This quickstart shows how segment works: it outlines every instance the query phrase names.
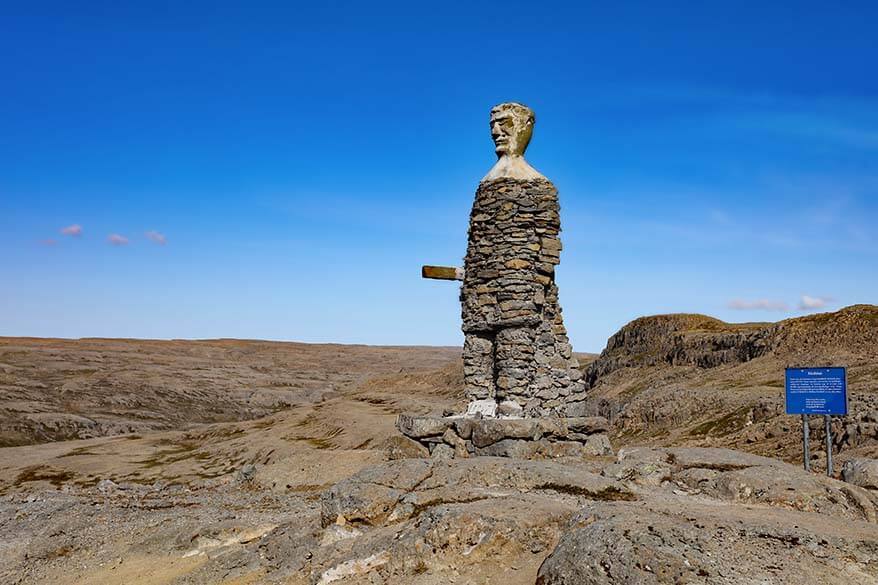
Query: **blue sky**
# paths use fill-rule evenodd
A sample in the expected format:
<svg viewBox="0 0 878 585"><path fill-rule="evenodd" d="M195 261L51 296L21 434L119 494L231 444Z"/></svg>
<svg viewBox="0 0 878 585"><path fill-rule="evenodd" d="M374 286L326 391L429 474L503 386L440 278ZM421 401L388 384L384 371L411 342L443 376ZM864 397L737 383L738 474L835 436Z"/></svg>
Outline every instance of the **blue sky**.
<svg viewBox="0 0 878 585"><path fill-rule="evenodd" d="M255 2L0 3L0 335L184 338L228 337L391 344L459 344L459 308L455 283L420 280L420 264L461 264L473 191L494 160L487 121L489 108L500 101L519 100L536 109L537 125L527 158L560 189L565 248L557 275L568 328L578 351L599 351L611 333L637 316L668 312L701 312L732 321L771 320L878 300L878 89L875 3L637 2L601 3L269 3Z"/></svg>

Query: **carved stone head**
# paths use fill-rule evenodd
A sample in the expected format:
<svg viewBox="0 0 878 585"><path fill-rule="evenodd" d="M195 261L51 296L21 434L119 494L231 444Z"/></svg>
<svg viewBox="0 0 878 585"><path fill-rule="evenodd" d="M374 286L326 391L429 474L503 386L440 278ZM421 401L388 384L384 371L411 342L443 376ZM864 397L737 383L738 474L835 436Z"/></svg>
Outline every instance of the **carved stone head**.
<svg viewBox="0 0 878 585"><path fill-rule="evenodd" d="M526 106L513 102L506 102L492 108L490 119L491 134L495 145L495 151L498 158L505 155L522 156L525 151L532 136L535 119L534 112Z"/></svg>

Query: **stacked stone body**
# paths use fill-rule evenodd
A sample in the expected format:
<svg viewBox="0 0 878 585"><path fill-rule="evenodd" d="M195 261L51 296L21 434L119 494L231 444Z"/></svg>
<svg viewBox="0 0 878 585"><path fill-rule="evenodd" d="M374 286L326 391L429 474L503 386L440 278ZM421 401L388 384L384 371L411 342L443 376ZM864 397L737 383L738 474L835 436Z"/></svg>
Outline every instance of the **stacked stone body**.
<svg viewBox="0 0 878 585"><path fill-rule="evenodd" d="M557 191L551 182L541 176L532 179L504 178L483 181L478 188L471 215L464 281L461 291L463 330L465 334L464 367L467 397L472 401L492 400L519 406L524 416L564 415L575 412L577 403L584 399L584 384L563 323L554 276L555 267L560 261L560 221Z"/></svg>

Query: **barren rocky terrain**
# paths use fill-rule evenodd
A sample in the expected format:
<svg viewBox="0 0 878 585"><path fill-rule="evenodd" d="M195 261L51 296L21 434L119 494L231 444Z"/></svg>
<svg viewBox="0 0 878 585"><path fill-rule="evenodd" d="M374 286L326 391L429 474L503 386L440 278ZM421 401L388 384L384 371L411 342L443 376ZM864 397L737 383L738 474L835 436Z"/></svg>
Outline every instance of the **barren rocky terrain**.
<svg viewBox="0 0 878 585"><path fill-rule="evenodd" d="M0 444L4 446L159 430L178 429L193 424L255 419L296 405L311 404L349 388L371 376L439 368L460 355L459 348L380 347L231 340L187 341L161 341L114 339L71 339L0 338Z"/></svg>
<svg viewBox="0 0 878 585"><path fill-rule="evenodd" d="M614 456L537 459L484 457L443 460L428 458L393 428L398 413L436 414L461 408L462 373L457 348L384 348L233 341L0 340L0 482L0 583L104 583L481 584L873 584L878 582L878 492L799 469L799 419L782 415L783 367L817 363L849 366L852 415L836 422L839 461L878 454L878 307L856 306L838 312L769 324L730 325L704 316L674 315L637 319L614 336L601 356L580 356L591 391L590 407L611 420ZM820 421L814 419L815 469L822 465Z"/></svg>
<svg viewBox="0 0 878 585"><path fill-rule="evenodd" d="M801 421L784 414L784 371L786 367L835 365L848 367L850 416L833 420L835 447L842 457L876 456L878 441L878 306L857 304L834 313L819 314L772 323L730 324L700 315L670 315L642 318L629 323L610 339L604 353L587 367L586 377L591 387L590 405L594 411L612 419L617 445L638 444L730 447L794 462L801 457ZM823 441L823 421L818 417L811 417L812 439ZM816 448L812 454L818 467L824 465L824 454Z"/></svg>

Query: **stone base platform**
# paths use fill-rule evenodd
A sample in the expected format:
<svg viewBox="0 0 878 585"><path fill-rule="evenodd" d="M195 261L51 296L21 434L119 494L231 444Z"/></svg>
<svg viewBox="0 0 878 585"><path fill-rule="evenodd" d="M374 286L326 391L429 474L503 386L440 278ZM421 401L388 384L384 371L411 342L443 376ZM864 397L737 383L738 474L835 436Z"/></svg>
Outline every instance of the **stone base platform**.
<svg viewBox="0 0 878 585"><path fill-rule="evenodd" d="M397 420L397 428L402 434L426 448L423 453L439 459L462 458L474 456L498 456L524 459L613 455L613 450L608 438L609 424L604 417L484 418L462 416L440 417L418 416L400 414Z"/></svg>

